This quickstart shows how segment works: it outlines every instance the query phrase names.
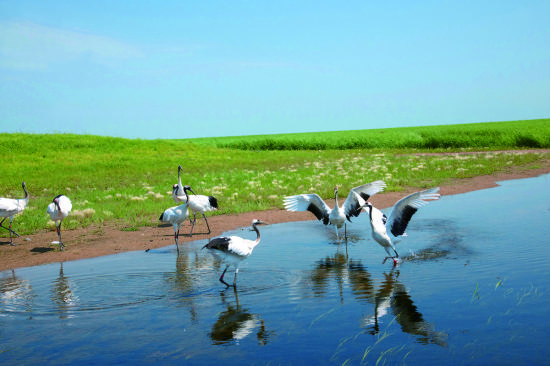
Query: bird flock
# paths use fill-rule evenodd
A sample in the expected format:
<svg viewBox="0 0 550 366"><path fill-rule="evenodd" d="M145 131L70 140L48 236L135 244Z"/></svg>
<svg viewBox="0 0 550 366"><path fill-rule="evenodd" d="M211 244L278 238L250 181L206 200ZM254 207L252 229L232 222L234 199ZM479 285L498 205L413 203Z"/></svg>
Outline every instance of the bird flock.
<svg viewBox="0 0 550 366"><path fill-rule="evenodd" d="M418 210L429 202L440 198L438 187L411 194L399 200L393 207L388 217L369 202L369 198L387 188L385 182L378 180L351 189L342 206L338 202L338 187L334 187L334 205L332 209L318 194L312 193L287 196L283 199L284 208L290 212L309 211L325 225L334 227L338 242L340 242L339 230L344 226L344 238L347 239L347 222L352 222L352 218L357 217L364 211L368 214L373 239L384 248L388 256L383 260L392 259L396 266L400 260L395 245L406 235L405 231L412 217ZM182 165L178 169L178 182L172 186L172 198L179 205L166 209L160 216L159 221L173 226L175 244L179 253L179 235L181 226L188 218L191 226L188 236L192 236L198 213L204 217L209 235L211 230L205 213L218 209L218 201L214 196L197 195L189 185L183 185L181 179ZM236 287L240 263L251 255L254 249L260 243L261 235L257 226L267 224L255 218L251 225L257 236L255 240L244 239L238 236L222 236L211 239L203 248L209 251L219 260L225 263L225 267L218 281L229 287ZM12 228L14 216L24 211L29 201L29 195L24 181L22 187L25 195L22 199L0 198L0 227L10 231L10 244L14 245L13 236L20 237ZM46 211L54 222L59 240L51 243L59 245L60 250L64 249L61 233L61 226L65 218L69 216L72 208L71 200L66 195L57 195L47 207ZM233 283L229 284L223 279L230 265L235 268ZM2 225L9 217L9 227Z"/></svg>

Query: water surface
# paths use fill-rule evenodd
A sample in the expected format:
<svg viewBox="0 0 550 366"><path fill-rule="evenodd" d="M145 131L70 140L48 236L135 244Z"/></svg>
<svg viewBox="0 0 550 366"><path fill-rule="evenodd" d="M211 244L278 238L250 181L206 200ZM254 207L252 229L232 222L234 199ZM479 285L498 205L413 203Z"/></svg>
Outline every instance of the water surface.
<svg viewBox="0 0 550 366"><path fill-rule="evenodd" d="M217 280L223 268L203 247L205 240L182 245L179 256L174 246L147 252L134 252L98 258L0 272L0 362L14 364L87 364L147 364L160 362L166 364L409 364L444 363L451 364L547 364L547 346L550 342L549 296L550 174L536 178L503 182L501 187L446 197L423 208L412 218L407 237L397 246L403 262L394 268L392 263L381 264L386 253L372 238L366 215L362 215L348 226L349 242L338 244L334 232L315 221L261 226L262 242L240 268L238 290L227 289ZM253 239L254 234L245 229L229 233Z"/></svg>

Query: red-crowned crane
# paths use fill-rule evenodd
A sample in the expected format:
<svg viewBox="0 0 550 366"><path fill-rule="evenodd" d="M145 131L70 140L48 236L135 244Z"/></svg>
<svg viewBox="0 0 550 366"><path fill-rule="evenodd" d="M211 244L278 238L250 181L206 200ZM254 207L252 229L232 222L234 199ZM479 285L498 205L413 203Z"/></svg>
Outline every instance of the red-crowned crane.
<svg viewBox="0 0 550 366"><path fill-rule="evenodd" d="M193 211L193 219L190 234L191 236L196 220L196 212L200 212L203 216L205 220L208 230L208 234L212 233L211 232L205 213L205 212L210 211L216 210L218 207L217 199L214 196L196 195L189 185L187 185L183 188L189 208ZM194 196L189 196L188 191L192 192Z"/></svg>
<svg viewBox="0 0 550 366"><path fill-rule="evenodd" d="M351 217L357 217L361 211L361 202L365 202L373 195L383 190L387 186L383 181L379 180L356 187L351 190L342 207L338 206L338 188L334 187L335 197L335 206L332 210L317 194L303 194L284 197L284 203L285 209L289 211L310 211L325 225L329 224L334 225L337 237L338 239L338 229L344 226L346 231L346 219L351 222ZM344 236L347 238L347 231Z"/></svg>
<svg viewBox="0 0 550 366"><path fill-rule="evenodd" d="M15 215L21 212L25 209L27 205L29 200L29 196L27 191L25 182L22 182L22 187L26 196L22 199L0 198L0 217L3 217L2 221L0 221L0 227L1 227L9 231L10 235L10 244L15 245L13 242L12 234L15 234L18 238L20 235L12 230L12 225L13 219ZM6 218L10 219L9 229L2 225Z"/></svg>
<svg viewBox="0 0 550 366"><path fill-rule="evenodd" d="M387 216L369 202L365 203L363 209L369 214L372 231L372 237L385 249L389 256L384 259L384 263L389 258L393 259L395 266L398 262L398 254L395 248L395 244L401 240L406 235L405 231L412 217L418 209L426 204L431 200L437 200L440 198L439 187L411 194L398 201L394 206L388 218Z"/></svg>
<svg viewBox="0 0 550 366"><path fill-rule="evenodd" d="M59 246L60 250L64 250L64 245L61 238L61 226L63 221L69 214L72 208L72 204L70 200L67 196L63 195L57 195L53 200L47 207L47 212L55 223L57 232L59 239ZM53 245L58 243L52 242Z"/></svg>
<svg viewBox="0 0 550 366"><path fill-rule="evenodd" d="M230 265L234 265L235 268L234 281L232 286L236 288L237 276L241 261L247 258L251 255L254 248L260 243L261 237L260 232L257 227L259 225L266 224L263 222L254 218L252 222L252 230L256 232L257 236L256 240L244 239L238 236L218 237L211 240L202 248L207 248L215 257L226 263L226 267L218 280L228 287L231 286L224 281L224 276Z"/></svg>
<svg viewBox="0 0 550 366"><path fill-rule="evenodd" d="M184 202L184 204L166 209L160 216L159 221L169 223L173 225L174 230L175 234L174 233L175 242L178 253L179 253L179 245L178 240L179 236L179 232L181 224L189 217L188 204ZM173 190L177 190L177 186L175 184Z"/></svg>

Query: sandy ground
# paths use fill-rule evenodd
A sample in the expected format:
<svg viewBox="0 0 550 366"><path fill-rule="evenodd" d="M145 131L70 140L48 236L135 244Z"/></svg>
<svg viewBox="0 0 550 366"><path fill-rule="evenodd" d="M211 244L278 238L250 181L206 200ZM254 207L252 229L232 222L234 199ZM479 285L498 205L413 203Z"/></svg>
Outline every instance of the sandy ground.
<svg viewBox="0 0 550 366"><path fill-rule="evenodd" d="M141 228L137 231L128 232L118 230L106 224L100 227L91 227L79 230L63 231L63 241L66 246L64 251L59 251L57 245L50 245L52 241L57 240L57 235L55 231L40 233L35 235L23 236L14 240L15 246L9 245L9 238L0 238L0 270L5 270L56 262L61 262L121 253L129 251L136 251L164 247L174 244L174 232L171 225L161 225ZM225 215L211 216L208 220L213 233L205 236L206 226L203 219L198 220L192 237L185 235L191 229L188 221L181 227L179 240L181 246L186 242L204 239L220 235L225 232L247 226L251 224L252 219L257 218L271 224L297 221L316 220L310 212L289 212L278 209L265 211L248 213L236 215ZM520 168L513 168L508 172L466 179L457 179L447 185L441 186L441 195L447 195L459 194L471 191L495 187L497 181L533 177L543 174L550 173L550 162L546 161L543 168L529 170ZM382 208L390 207L399 199L407 194L418 190L411 187L407 192L378 193L369 200L377 207ZM332 208L334 202L327 201ZM17 229L16 223L14 219L14 229Z"/></svg>

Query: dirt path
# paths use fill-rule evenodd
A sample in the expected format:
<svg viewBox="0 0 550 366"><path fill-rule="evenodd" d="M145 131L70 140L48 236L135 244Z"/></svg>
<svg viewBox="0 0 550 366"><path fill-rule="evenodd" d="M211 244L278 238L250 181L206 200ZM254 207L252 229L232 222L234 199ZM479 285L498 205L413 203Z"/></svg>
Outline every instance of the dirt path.
<svg viewBox="0 0 550 366"><path fill-rule="evenodd" d="M16 246L9 245L9 238L0 238L0 270L4 270L56 262L61 262L114 254L130 251L143 250L168 246L174 243L172 226L145 227L133 232L120 231L107 224L101 227L90 227L85 229L68 231L63 231L63 238L67 248L62 252L58 251L56 246L49 244L58 238L55 231L26 236L16 239ZM314 220L314 216L308 212L296 212L292 213L279 209L235 215L223 215L213 216L209 218L210 227L214 230L209 237L219 236L224 232L248 226L254 218L258 218L271 224L298 221ZM457 179L446 185L441 186L441 195L447 195L459 194L471 191L495 187L497 181L533 177L543 174L550 173L550 162L546 162L543 168L529 170L520 168L513 168L509 172L464 179ZM380 193L372 197L373 204L381 208L389 207L406 194L417 190L412 188L407 192L400 192ZM208 236L200 233L205 231L206 227L203 220L198 220L195 230L198 234L188 237L180 234L180 243L208 238ZM180 233L189 232L189 222L182 226Z"/></svg>
<svg viewBox="0 0 550 366"><path fill-rule="evenodd" d="M516 154L539 153L550 153L550 149L526 149L524 150L506 150L484 151L473 151L451 152L436 152L432 153L428 152L428 153L422 152L424 153L402 154L405 155L428 156L443 156L466 155L470 155L485 154L487 155L492 154L507 153Z"/></svg>

